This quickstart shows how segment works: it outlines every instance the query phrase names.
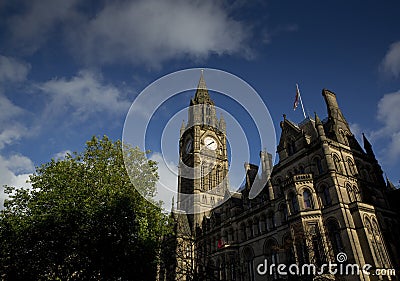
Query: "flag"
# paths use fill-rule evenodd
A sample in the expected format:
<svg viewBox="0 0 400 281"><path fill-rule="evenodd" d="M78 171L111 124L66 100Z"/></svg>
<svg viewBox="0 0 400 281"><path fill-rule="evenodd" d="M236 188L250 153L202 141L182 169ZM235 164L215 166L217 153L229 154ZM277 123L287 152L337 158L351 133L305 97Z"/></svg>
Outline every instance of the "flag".
<svg viewBox="0 0 400 281"><path fill-rule="evenodd" d="M296 110L297 107L299 102L300 94L297 83L296 86L296 93L295 100L293 106L293 110Z"/></svg>

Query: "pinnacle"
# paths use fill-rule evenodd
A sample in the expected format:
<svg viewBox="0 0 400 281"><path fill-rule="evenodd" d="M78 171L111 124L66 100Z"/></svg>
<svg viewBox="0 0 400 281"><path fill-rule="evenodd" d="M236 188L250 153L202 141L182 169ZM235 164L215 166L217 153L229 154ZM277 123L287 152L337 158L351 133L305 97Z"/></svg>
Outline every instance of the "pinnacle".
<svg viewBox="0 0 400 281"><path fill-rule="evenodd" d="M203 72L204 74L204 70L202 68L201 73L200 79L199 81L197 89L198 87L198 89L207 90L207 87L205 82Z"/></svg>

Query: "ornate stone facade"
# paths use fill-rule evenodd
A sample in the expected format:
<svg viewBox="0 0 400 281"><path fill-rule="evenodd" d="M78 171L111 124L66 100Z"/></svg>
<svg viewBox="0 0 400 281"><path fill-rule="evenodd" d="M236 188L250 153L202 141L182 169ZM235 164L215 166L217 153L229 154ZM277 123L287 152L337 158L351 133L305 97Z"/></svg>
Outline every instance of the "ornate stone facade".
<svg viewBox="0 0 400 281"><path fill-rule="evenodd" d="M381 277L370 275L330 274L325 270L324 274L286 275L279 274L277 267L271 269L263 276L257 270L260 264L284 264L287 268L291 265L313 264L319 272L323 264L338 263L338 254L346 254L346 260L342 265L355 264L361 267L368 263L374 268L394 268L399 266L399 223L398 202L391 199L400 197L399 192L389 181L384 179L382 170L367 139L363 136L363 149L354 136L338 105L335 94L323 88L322 93L327 106L328 117L322 122L316 113L314 118L308 118L297 125L284 117L280 124L281 134L277 151L280 160L272 168L271 155L263 150L260 154L262 166L260 174L256 165L245 163L246 185L238 192L230 192L226 181L217 189L213 189L228 172L225 127L223 119L217 120L213 102L209 95L202 74L195 97L191 101L188 124L183 124L180 136L181 175L179 179L179 192L186 194L199 194L194 199L194 215L185 207L183 198L178 198L178 204L173 216L177 224L175 236L169 237L166 241L178 241L172 248L173 255L169 255L174 262L164 262L161 267L160 280L276 280L280 279L299 280L311 280L321 278L329 280L397 280L395 276ZM270 178L260 194L250 201L248 194L254 181L270 174ZM210 166L211 172L194 179L184 179L182 163L193 169L193 173L203 175L204 165ZM229 191L230 198L222 204L217 203ZM212 155L206 154L208 150L215 151ZM206 147L214 143L217 147Z"/></svg>

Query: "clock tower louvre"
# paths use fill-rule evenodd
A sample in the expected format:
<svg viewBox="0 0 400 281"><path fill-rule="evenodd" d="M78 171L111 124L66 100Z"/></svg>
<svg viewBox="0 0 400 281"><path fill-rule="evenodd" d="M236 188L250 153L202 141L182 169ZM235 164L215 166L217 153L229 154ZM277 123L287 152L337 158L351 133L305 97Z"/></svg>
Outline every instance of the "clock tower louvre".
<svg viewBox="0 0 400 281"><path fill-rule="evenodd" d="M188 213L189 222L192 229L201 224L204 215L208 216L211 209L219 204L223 199L228 188L228 183L227 179L229 162L228 161L226 137L226 125L223 116L218 121L214 102L211 98L205 82L203 70L194 96L190 101L190 106L188 110L188 124L183 123L181 129L179 147L180 162L179 167L178 190L178 200L177 205L179 209Z"/></svg>

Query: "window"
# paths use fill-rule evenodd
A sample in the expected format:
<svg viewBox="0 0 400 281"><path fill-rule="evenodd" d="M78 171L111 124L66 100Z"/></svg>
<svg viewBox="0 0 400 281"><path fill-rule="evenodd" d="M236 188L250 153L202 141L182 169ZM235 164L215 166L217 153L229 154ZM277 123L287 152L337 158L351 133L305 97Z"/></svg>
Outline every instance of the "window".
<svg viewBox="0 0 400 281"><path fill-rule="evenodd" d="M267 216L267 230L271 230L271 229L275 228L275 224L274 213L271 211L270 211Z"/></svg>
<svg viewBox="0 0 400 281"><path fill-rule="evenodd" d="M298 202L295 194L294 193L290 193L288 199L289 197L290 207L291 214L297 213L299 210Z"/></svg>
<svg viewBox="0 0 400 281"><path fill-rule="evenodd" d="M210 166L210 168L208 176L208 182L209 190L212 190L213 188L213 173L211 169L212 169L212 166Z"/></svg>
<svg viewBox="0 0 400 281"><path fill-rule="evenodd" d="M254 281L255 280L254 263L254 255L253 251L250 247L246 247L243 251L243 256L246 263L246 266L245 271L247 272L250 281Z"/></svg>
<svg viewBox="0 0 400 281"><path fill-rule="evenodd" d="M382 238L380 234L379 227L377 222L373 217L372 221L372 225L373 241L374 242L373 244L375 248L374 251L376 255L377 262L377 266L383 267L386 265L386 261L384 247L382 242Z"/></svg>
<svg viewBox="0 0 400 281"><path fill-rule="evenodd" d="M335 168L338 173L342 173L342 169L341 167L339 157L338 159L337 155L334 155L333 157Z"/></svg>
<svg viewBox="0 0 400 281"><path fill-rule="evenodd" d="M349 174L351 175L355 175L356 174L354 165L351 159L348 159L347 161L349 170Z"/></svg>
<svg viewBox="0 0 400 281"><path fill-rule="evenodd" d="M313 204L312 195L310 191L309 190L305 190L303 193L304 207L307 209L312 209L314 208Z"/></svg>
<svg viewBox="0 0 400 281"><path fill-rule="evenodd" d="M290 140L289 142L288 140L287 147L287 151L289 156L293 155L296 151L296 147L295 142L294 140Z"/></svg>
<svg viewBox="0 0 400 281"><path fill-rule="evenodd" d="M349 203L358 201L358 190L355 186L351 187L348 183L346 186L346 188L348 193Z"/></svg>
<svg viewBox="0 0 400 281"><path fill-rule="evenodd" d="M319 175L320 175L324 172L323 171L321 160L318 156L316 159L315 157L315 163L317 168L318 174Z"/></svg>
<svg viewBox="0 0 400 281"><path fill-rule="evenodd" d="M287 216L288 216L286 204L281 204L279 208L280 213L281 217L281 222L283 223L287 221Z"/></svg>
<svg viewBox="0 0 400 281"><path fill-rule="evenodd" d="M332 202L332 200L330 194L329 188L327 186L323 186L322 189L323 202L324 206L330 206Z"/></svg>
<svg viewBox="0 0 400 281"><path fill-rule="evenodd" d="M339 226L336 220L331 220L327 223L327 227L329 239L333 249L334 254L336 255L340 252L343 251L343 246L340 234Z"/></svg>
<svg viewBox="0 0 400 281"><path fill-rule="evenodd" d="M221 168L219 165L218 168L216 170L216 184L219 185L221 181Z"/></svg>
<svg viewBox="0 0 400 281"><path fill-rule="evenodd" d="M278 250L278 246L277 242L273 239L268 239L264 245L264 254L267 260L269 265L272 264L273 264L277 265L279 262L277 250ZM274 267L270 269L274 270L273 271L273 279L277 279L278 277L276 267Z"/></svg>
<svg viewBox="0 0 400 281"><path fill-rule="evenodd" d="M295 262L295 256L293 250L293 246L292 244L293 242L289 234L283 239L284 243L283 246L285 251L286 263L286 265L289 265Z"/></svg>

